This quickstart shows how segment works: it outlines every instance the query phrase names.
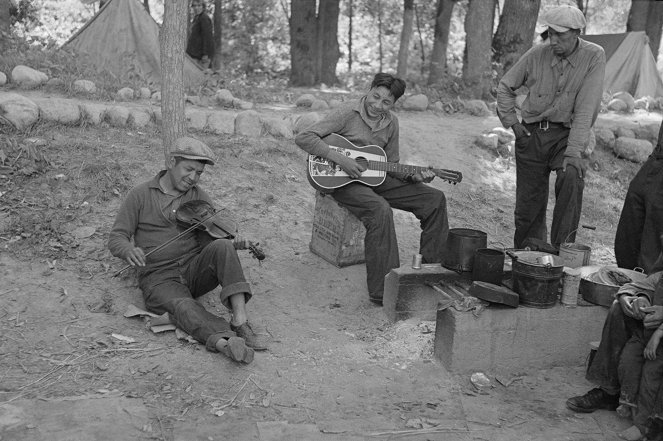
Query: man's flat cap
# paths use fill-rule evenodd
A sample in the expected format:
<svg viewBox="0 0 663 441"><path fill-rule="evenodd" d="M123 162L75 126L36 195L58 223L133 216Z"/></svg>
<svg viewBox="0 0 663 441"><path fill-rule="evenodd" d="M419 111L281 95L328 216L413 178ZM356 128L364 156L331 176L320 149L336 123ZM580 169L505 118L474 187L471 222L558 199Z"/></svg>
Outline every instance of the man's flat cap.
<svg viewBox="0 0 663 441"><path fill-rule="evenodd" d="M214 165L215 161L215 156L212 150L204 143L196 139L189 137L181 137L176 140L170 153L171 156L176 157L181 157L186 159L195 160L211 165Z"/></svg>
<svg viewBox="0 0 663 441"><path fill-rule="evenodd" d="M583 29L586 25L586 21L582 12L576 7L569 5L560 5L552 8L546 11L540 18L541 23L549 27L558 32L565 32L571 29Z"/></svg>

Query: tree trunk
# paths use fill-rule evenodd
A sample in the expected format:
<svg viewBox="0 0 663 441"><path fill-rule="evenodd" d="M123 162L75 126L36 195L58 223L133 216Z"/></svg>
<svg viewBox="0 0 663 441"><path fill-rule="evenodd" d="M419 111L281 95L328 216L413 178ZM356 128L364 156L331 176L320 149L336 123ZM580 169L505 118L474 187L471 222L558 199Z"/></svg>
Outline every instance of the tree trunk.
<svg viewBox="0 0 663 441"><path fill-rule="evenodd" d="M431 59L428 83L430 85L434 84L441 80L445 72L447 65L447 50L449 38L449 33L452 13L455 4L455 0L438 0L436 15L433 47L431 55Z"/></svg>
<svg viewBox="0 0 663 441"><path fill-rule="evenodd" d="M162 99L161 103L162 117L162 135L165 158L167 162L174 141L186 133L185 118L184 112L185 108L183 76L183 69L185 49L185 40L187 33L187 16L188 2L184 0L164 0L164 16L160 34L161 76L161 87Z"/></svg>
<svg viewBox="0 0 663 441"><path fill-rule="evenodd" d="M291 11L289 23L290 39L291 70L290 75L290 82L292 86L311 86L315 84L316 77L315 72L316 62L317 58L316 53L316 43L317 27L315 2L308 0L291 0Z"/></svg>
<svg viewBox="0 0 663 441"><path fill-rule="evenodd" d="M340 54L338 39L338 19L340 11L340 0L321 0L319 9L318 24L317 28L319 31L318 38L320 42L318 56L320 60L318 64L319 68L317 72L317 82L321 82L328 85L338 84L338 79L336 75L336 69Z"/></svg>
<svg viewBox="0 0 663 441"><path fill-rule="evenodd" d="M406 78L407 74L407 68L410 40L413 31L414 11L414 0L404 0L403 22L398 57L397 72L397 76L401 78Z"/></svg>
<svg viewBox="0 0 663 441"><path fill-rule="evenodd" d="M649 7L649 12L646 24L646 32L649 38L649 43L655 59L657 59L659 51L663 26L663 2L659 1L651 1Z"/></svg>
<svg viewBox="0 0 663 441"><path fill-rule="evenodd" d="M650 4L649 0L632 0L631 6L628 17L626 30L627 32L638 31L644 31L646 28L647 19L649 12L649 8Z"/></svg>
<svg viewBox="0 0 663 441"><path fill-rule="evenodd" d="M150 11L149 0L144 0L143 4L145 8L148 13L149 15L150 13Z"/></svg>
<svg viewBox="0 0 663 441"><path fill-rule="evenodd" d="M0 43L7 40L3 35L4 34L8 35L10 30L11 19L10 14L10 8L11 4L10 0L0 0Z"/></svg>
<svg viewBox="0 0 663 441"><path fill-rule="evenodd" d="M468 87L468 91L473 98L482 98L490 94L491 80L491 50L492 33L495 11L495 0L470 0L464 26L466 34L466 40L463 64L463 80Z"/></svg>
<svg viewBox="0 0 663 441"><path fill-rule="evenodd" d="M507 71L532 45L541 0L505 0L497 29L492 41L493 61L502 66L503 70L500 74Z"/></svg>
<svg viewBox="0 0 663 441"><path fill-rule="evenodd" d="M348 72L352 72L352 64L353 60L352 55L352 39L353 23L353 0L348 0L348 15L349 19L348 32Z"/></svg>
<svg viewBox="0 0 663 441"><path fill-rule="evenodd" d="M377 7L378 29L378 44L379 66L379 72L383 72L383 33L382 28L383 30L382 13L382 4L381 0L377 0Z"/></svg>
<svg viewBox="0 0 663 441"><path fill-rule="evenodd" d="M213 35L215 51L214 50L213 69L215 71L220 71L222 64L222 0L214 0L214 6L213 23L214 33Z"/></svg>

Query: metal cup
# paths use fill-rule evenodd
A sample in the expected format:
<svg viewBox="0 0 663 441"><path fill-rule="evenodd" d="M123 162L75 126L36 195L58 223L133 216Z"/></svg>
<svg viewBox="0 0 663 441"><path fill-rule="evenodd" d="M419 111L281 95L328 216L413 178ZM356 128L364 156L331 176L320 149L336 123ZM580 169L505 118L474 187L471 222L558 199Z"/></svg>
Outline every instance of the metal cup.
<svg viewBox="0 0 663 441"><path fill-rule="evenodd" d="M422 255L420 254L415 254L413 255L412 268L415 269L421 269L422 259Z"/></svg>
<svg viewBox="0 0 663 441"><path fill-rule="evenodd" d="M544 255L537 258L537 262L542 265L553 265L554 263L554 259L552 255Z"/></svg>

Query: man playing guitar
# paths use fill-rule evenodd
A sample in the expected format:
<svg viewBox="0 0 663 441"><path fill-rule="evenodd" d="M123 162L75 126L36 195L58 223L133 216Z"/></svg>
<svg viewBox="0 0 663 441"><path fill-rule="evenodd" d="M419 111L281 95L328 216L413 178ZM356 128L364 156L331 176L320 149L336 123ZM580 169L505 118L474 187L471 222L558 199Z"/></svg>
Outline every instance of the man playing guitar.
<svg viewBox="0 0 663 441"><path fill-rule="evenodd" d="M448 230L446 199L443 192L424 184L432 181L436 174L432 169L418 168L416 173L388 171L382 184L372 186L353 181L332 190L332 197L356 216L366 226L365 251L369 299L376 304L382 304L385 276L392 268L400 267L397 239L393 220L392 207L413 213L421 222L420 252L424 263L436 263L441 261L442 251L446 245ZM324 118L297 135L295 141L298 146L311 155L323 158L336 164L352 179L359 179L366 170L365 164L346 155L331 147L325 140L328 135L338 134L357 146L376 145L384 149L388 163L399 163L399 125L397 117L391 112L396 102L404 93L406 86L404 80L385 73L377 73L367 94L358 101L352 102L332 111Z"/></svg>

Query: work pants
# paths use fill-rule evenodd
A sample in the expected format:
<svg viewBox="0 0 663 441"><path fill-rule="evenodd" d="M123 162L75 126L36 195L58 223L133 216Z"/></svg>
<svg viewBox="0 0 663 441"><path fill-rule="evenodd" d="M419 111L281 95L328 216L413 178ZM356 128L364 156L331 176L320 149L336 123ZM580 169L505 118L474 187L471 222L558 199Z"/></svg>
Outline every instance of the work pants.
<svg viewBox="0 0 663 441"><path fill-rule="evenodd" d="M575 235L580 219L584 182L576 168L569 165L564 172L562 166L570 129L556 125L546 130L540 129L538 124L524 124L531 135L518 138L515 144L516 174L516 195L514 248L522 248L526 238L530 237L547 241L547 233L546 216L548 200L550 172L554 170L556 174L555 192L556 200L552 222L550 243L558 248L561 243L575 241Z"/></svg>
<svg viewBox="0 0 663 441"><path fill-rule="evenodd" d="M620 357L618 369L620 389L620 402L635 406L638 398L638 394L642 378L643 368L646 362L644 355L644 350L653 333L653 330L644 328L641 321L633 320L626 320L627 331L632 334L625 344Z"/></svg>
<svg viewBox="0 0 663 441"><path fill-rule="evenodd" d="M366 234L364 244L369 298L376 301L382 301L384 286L384 278L392 268L400 267L397 239L394 225L392 208L411 212L419 219L422 231L420 238L420 252L423 263L436 263L441 262L442 253L445 247L449 230L445 196L443 192L423 183L408 183L390 176L386 176L385 182L379 186L371 187L357 183L351 183L332 192L334 199L356 216L366 226Z"/></svg>
<svg viewBox="0 0 663 441"><path fill-rule="evenodd" d="M216 350L216 344L219 339L235 336L228 321L207 311L197 298L222 285L220 296L222 304L230 309L230 297L237 294L243 294L247 302L251 296L251 289L244 276L240 261L232 241L225 239L217 239L205 246L200 253L184 264L158 270L140 278L139 285L143 293L146 308L153 313L160 314L168 312L171 320L176 326L189 334L212 351Z"/></svg>
<svg viewBox="0 0 663 441"><path fill-rule="evenodd" d="M663 231L663 153L651 155L643 165L630 183L624 202L616 232L614 248L616 260L619 267L630 269L638 267L643 268L648 275L663 268L656 261L661 253L662 247L660 235Z"/></svg>
<svg viewBox="0 0 663 441"><path fill-rule="evenodd" d="M634 415L633 422L644 434L649 427L651 418L663 418L663 387L661 387L663 382L663 350L660 343L656 353L656 360L645 360L642 370L641 381L637 401L637 407Z"/></svg>

